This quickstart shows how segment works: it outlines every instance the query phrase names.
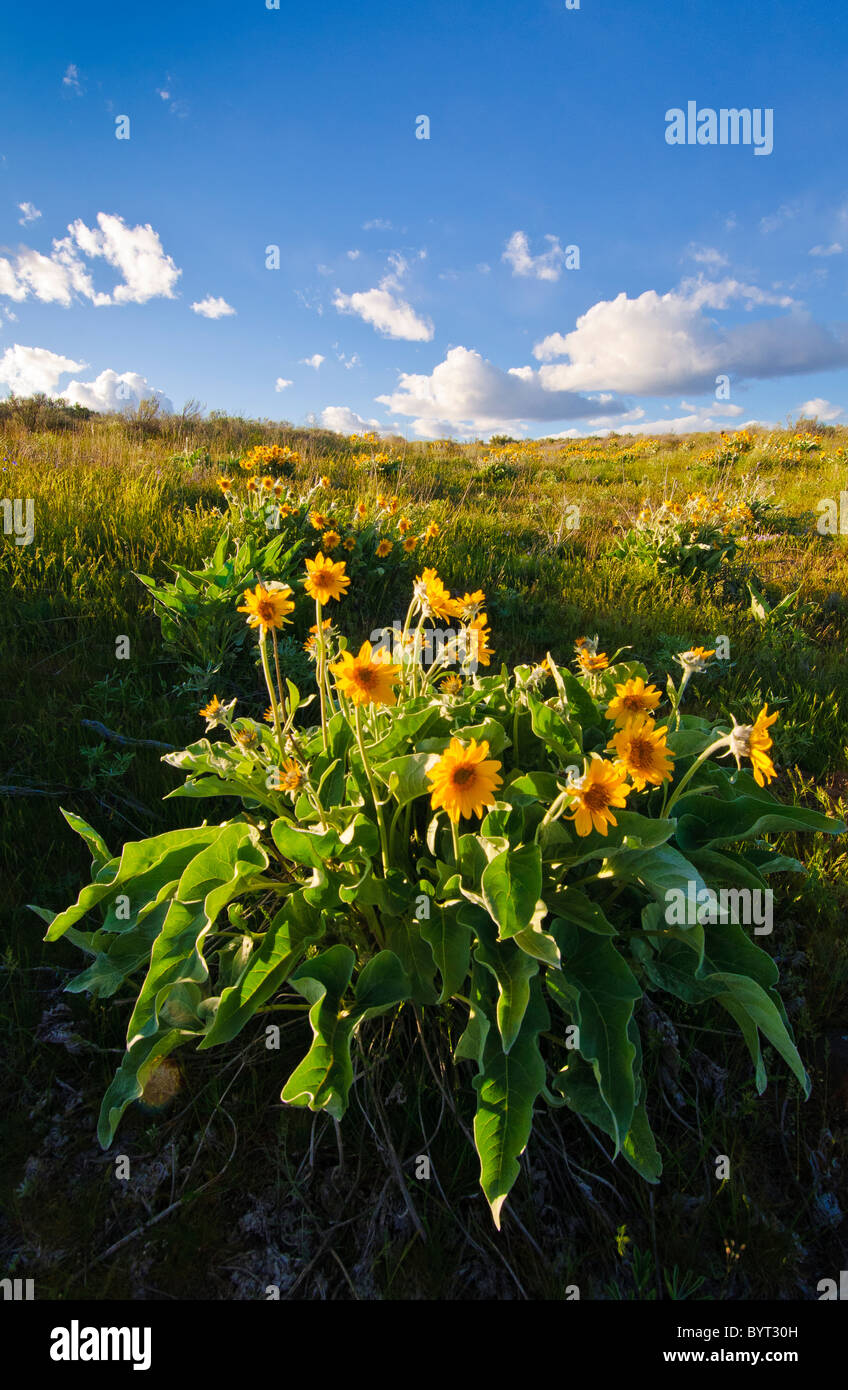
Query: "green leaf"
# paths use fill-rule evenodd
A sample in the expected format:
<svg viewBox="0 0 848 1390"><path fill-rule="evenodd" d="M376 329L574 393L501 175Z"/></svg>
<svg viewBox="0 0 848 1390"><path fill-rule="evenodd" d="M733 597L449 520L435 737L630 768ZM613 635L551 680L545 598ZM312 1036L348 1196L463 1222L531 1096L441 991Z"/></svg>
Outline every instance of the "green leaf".
<svg viewBox="0 0 848 1390"><path fill-rule="evenodd" d="M178 877L186 865L203 847L212 843L221 833L220 826L205 826L173 831L141 841L133 841L125 843L119 860L112 859L99 873L96 880L81 891L76 904L55 916L44 940L55 941L97 904L114 898L120 891L145 875L145 891L147 896L155 895L161 885Z"/></svg>
<svg viewBox="0 0 848 1390"><path fill-rule="evenodd" d="M470 966L471 929L461 921L455 905L442 905L430 902L430 919L423 919L420 924L421 937L428 943L442 982L442 988L437 1003L444 1003L463 988Z"/></svg>
<svg viewBox="0 0 848 1390"><path fill-rule="evenodd" d="M438 755L434 753L419 752L392 759L374 767L375 774L387 785L390 792L400 806L404 805L420 796L429 794L432 789L427 776L427 770L433 767L438 760Z"/></svg>
<svg viewBox="0 0 848 1390"><path fill-rule="evenodd" d="M174 1028L152 1036L137 1039L124 1055L117 1072L103 1098L98 1123L98 1140L102 1148L106 1149L111 1145L121 1118L130 1103L141 1097L146 1082L165 1057L184 1041L193 1035L185 1030Z"/></svg>
<svg viewBox="0 0 848 1390"><path fill-rule="evenodd" d="M355 1005L346 1011L341 1008L344 995L349 985L355 960L354 952L344 945L336 945L302 964L291 977L291 983L310 1002L309 1018L313 1033L313 1042L306 1056L289 1078L280 1096L285 1103L308 1107L314 1111L325 1109L339 1121L346 1110L353 1076L350 1048L352 1035L363 1019L376 1015L409 997L410 984L396 955L389 951L380 951L361 971L355 990Z"/></svg>
<svg viewBox="0 0 848 1390"><path fill-rule="evenodd" d="M513 941L498 941L490 924L481 920L478 927L479 942L474 952L475 959L489 970L497 982L498 994L495 1016L501 1039L502 1051L507 1055L517 1039L529 1001L531 981L539 972L538 960L522 951Z"/></svg>
<svg viewBox="0 0 848 1390"><path fill-rule="evenodd" d="M636 1103L635 1067L636 1049L628 1033L635 1000L641 997L642 990L623 958L609 939L573 925L565 927L555 921L551 930L559 945L563 959L562 971L548 971L546 978L547 989L569 1019L573 1017L579 1028L579 1052L593 1066L601 1094L612 1116L616 1153L630 1128Z"/></svg>
<svg viewBox="0 0 848 1390"><path fill-rule="evenodd" d="M324 934L324 923L321 913L309 905L300 889L292 895L274 917L258 948L251 956L236 982L222 991L214 1021L197 1049L204 1050L229 1041L238 1034L261 1007L284 983L308 946L318 940Z"/></svg>
<svg viewBox="0 0 848 1390"><path fill-rule="evenodd" d="M526 1147L532 1130L533 1106L545 1084L545 1065L538 1047L538 1035L549 1026L549 1017L538 980L533 980L530 999L519 1033L508 1054L501 1049L499 1034L489 1030L484 1046L482 1071L474 1080L477 1097L477 1110L474 1122L474 1136L481 1167L481 1186L491 1209L495 1225L500 1230L503 1204L520 1171L518 1160Z"/></svg>
<svg viewBox="0 0 848 1390"><path fill-rule="evenodd" d="M533 843L514 850L507 849L493 858L483 871L480 883L482 897L493 921L498 925L501 939L509 938L529 926L533 919L541 895L542 879L542 861L539 846Z"/></svg>

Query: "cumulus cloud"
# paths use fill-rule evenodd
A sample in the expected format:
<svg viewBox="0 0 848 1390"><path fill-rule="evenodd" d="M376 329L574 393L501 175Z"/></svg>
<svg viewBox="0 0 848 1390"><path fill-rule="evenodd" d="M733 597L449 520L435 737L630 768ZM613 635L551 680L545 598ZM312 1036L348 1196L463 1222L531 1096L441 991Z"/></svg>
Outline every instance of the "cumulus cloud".
<svg viewBox="0 0 848 1390"><path fill-rule="evenodd" d="M724 309L741 302L747 308L764 305L793 306L794 300L728 279L712 284L699 279L685 282L679 289L660 296L653 289L631 300L624 292L611 301L599 301L578 319L573 332L551 334L533 348L534 357L547 364L563 356L570 360L539 369L541 387L551 391L608 390L645 395L666 395L680 391L713 390L718 373L745 379L764 379L848 365L848 330L844 325L830 328L814 323L806 312L796 309L789 315L722 328L704 309Z"/></svg>
<svg viewBox="0 0 848 1390"><path fill-rule="evenodd" d="M304 359L300 359L300 364L309 366L316 370L320 368L321 364L327 359L322 355L317 353L312 356Z"/></svg>
<svg viewBox="0 0 848 1390"><path fill-rule="evenodd" d="M828 423L837 420L844 412L844 408L833 404L822 398L814 398L807 401L797 408L800 416L810 419L817 419L822 422Z"/></svg>
<svg viewBox="0 0 848 1390"><path fill-rule="evenodd" d="M544 281L558 281L566 261L566 251L560 244L558 237L548 234L543 239L549 243L548 250L535 256L531 254L527 234L519 229L511 235L501 259L511 265L513 276L534 278Z"/></svg>
<svg viewBox="0 0 848 1390"><path fill-rule="evenodd" d="M33 203L27 201L18 204L18 208L22 215L19 219L19 225L27 225L36 221L42 216L41 211L35 207Z"/></svg>
<svg viewBox="0 0 848 1390"><path fill-rule="evenodd" d="M52 352L46 349L15 344L0 357L0 383L17 395L25 396L41 392L52 396L56 394L60 378L69 373L82 370L87 364Z"/></svg>
<svg viewBox="0 0 848 1390"><path fill-rule="evenodd" d="M160 391L151 387L144 376L133 372L119 374L108 368L92 381L84 382L75 379L59 390L61 377L86 369L87 364L42 348L15 344L0 357L0 384L21 397L40 392L63 398L70 404L79 404L99 411L120 410L136 405L143 399L155 397L165 410L172 411L172 402Z"/></svg>
<svg viewBox="0 0 848 1390"><path fill-rule="evenodd" d="M390 434L394 432L386 429L375 419L368 420L348 407L338 406L325 407L320 416L320 422L324 428L343 434L374 432L382 434Z"/></svg>
<svg viewBox="0 0 848 1390"><path fill-rule="evenodd" d="M159 236L149 224L128 227L121 217L100 212L97 217L97 227L89 228L81 219L69 225L67 237L53 240L50 256L23 246L13 261L0 257L0 294L19 301L31 296L43 302L56 302L68 307L78 295L98 307L128 303L144 303L155 297L174 298L174 287L181 272L163 250ZM121 278L110 294L95 290L90 272L83 259L102 259L119 272Z"/></svg>
<svg viewBox="0 0 848 1390"><path fill-rule="evenodd" d="M541 382L541 372L527 366L503 370L483 358L479 352L459 346L450 350L429 376L402 373L395 393L375 398L395 415L412 416L415 432L426 437L438 437L456 430L466 433L482 433L510 426L513 432L520 429L522 420L555 420L586 417L599 413L599 402L571 391L545 389ZM612 401L606 406L609 414L624 412L624 406Z"/></svg>
<svg viewBox="0 0 848 1390"><path fill-rule="evenodd" d="M223 317L236 315L236 311L224 298L208 296L204 299L191 304L192 311L203 317L216 320Z"/></svg>
<svg viewBox="0 0 848 1390"><path fill-rule="evenodd" d="M294 383L290 380L278 377L275 383L275 392L280 392L291 386Z"/></svg>
<svg viewBox="0 0 848 1390"><path fill-rule="evenodd" d="M355 260L359 258L360 254L361 254L359 249L351 249L346 252L347 257L351 260Z"/></svg>
<svg viewBox="0 0 848 1390"><path fill-rule="evenodd" d="M151 387L146 378L135 372L116 373L113 369L106 369L91 382L71 381L59 394L72 405L77 404L99 411L122 411L136 406L144 399L155 398L167 413L173 410L172 402L159 390Z"/></svg>

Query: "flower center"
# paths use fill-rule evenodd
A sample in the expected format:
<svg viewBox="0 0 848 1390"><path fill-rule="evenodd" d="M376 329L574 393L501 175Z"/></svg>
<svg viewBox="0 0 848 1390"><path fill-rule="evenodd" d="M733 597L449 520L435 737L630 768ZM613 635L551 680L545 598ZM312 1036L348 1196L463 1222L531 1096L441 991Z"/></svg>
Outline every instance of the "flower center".
<svg viewBox="0 0 848 1390"><path fill-rule="evenodd" d="M464 786L474 777L474 767L465 765L455 768L453 774L453 782L455 786Z"/></svg>
<svg viewBox="0 0 848 1390"><path fill-rule="evenodd" d="M636 738L630 743L629 756L630 762L639 769L649 769L653 766L654 756L653 746L645 740Z"/></svg>
<svg viewBox="0 0 848 1390"><path fill-rule="evenodd" d="M593 812L598 812L604 810L609 803L609 797L607 791L604 786L597 784L593 784L584 794L583 799L587 809Z"/></svg>

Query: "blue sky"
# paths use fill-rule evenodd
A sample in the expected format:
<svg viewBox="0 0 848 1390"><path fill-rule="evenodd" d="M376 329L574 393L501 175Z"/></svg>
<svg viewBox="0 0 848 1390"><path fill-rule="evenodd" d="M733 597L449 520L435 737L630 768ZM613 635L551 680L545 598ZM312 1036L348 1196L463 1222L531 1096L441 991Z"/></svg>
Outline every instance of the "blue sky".
<svg viewBox="0 0 848 1390"><path fill-rule="evenodd" d="M580 434L610 430L724 428L816 410L822 419L848 421L848 299L848 178L846 173L848 13L817 0L753 5L685 0L635 5L629 0L515 0L299 5L252 0L166 6L153 0L143 10L107 3L8 9L0 62L0 394L41 389L102 408L119 408L155 391L179 409L192 396L209 408L354 430L373 424L411 437ZM757 155L755 144L668 144L666 113L693 101L697 112L773 112L773 150ZM129 139L116 139L117 118L129 117ZM420 116L429 118L429 139L415 138Z"/></svg>

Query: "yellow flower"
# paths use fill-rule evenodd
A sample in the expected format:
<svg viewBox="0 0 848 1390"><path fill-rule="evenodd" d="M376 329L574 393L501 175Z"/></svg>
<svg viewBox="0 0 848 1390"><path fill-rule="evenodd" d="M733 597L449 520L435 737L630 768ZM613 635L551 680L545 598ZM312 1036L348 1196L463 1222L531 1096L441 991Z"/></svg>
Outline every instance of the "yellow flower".
<svg viewBox="0 0 848 1390"><path fill-rule="evenodd" d="M476 617L485 604L485 594L480 589L472 593L467 593L461 598L457 598L455 605L457 615L468 621Z"/></svg>
<svg viewBox="0 0 848 1390"><path fill-rule="evenodd" d="M573 783L569 789L573 806L572 812L564 817L573 821L578 836L584 837L590 834L593 827L602 835L606 837L608 824L616 826L617 822L611 808L624 808L627 797L632 789L626 781L626 775L621 766L601 759L597 753L591 753L591 759L585 759L583 776Z"/></svg>
<svg viewBox="0 0 848 1390"><path fill-rule="evenodd" d="M317 647L317 640L318 628L317 624L313 624L310 629L310 635L303 645L304 650L311 658L315 655ZM330 635L332 628L332 619L329 618L322 621L321 627L325 640Z"/></svg>
<svg viewBox="0 0 848 1390"><path fill-rule="evenodd" d="M455 695L461 693L463 686L463 680L457 675L451 674L442 681L439 686L440 691L449 695Z"/></svg>
<svg viewBox="0 0 848 1390"><path fill-rule="evenodd" d="M355 510L355 514L360 521L365 518L367 514L367 508L364 502L360 501L356 504Z"/></svg>
<svg viewBox="0 0 848 1390"><path fill-rule="evenodd" d="M392 543L386 539L383 539L378 545L376 551L377 558L383 558L389 555L393 547Z"/></svg>
<svg viewBox="0 0 848 1390"><path fill-rule="evenodd" d="M199 710L199 714L209 720L216 720L220 711L223 707L217 696L218 695L214 695L207 705Z"/></svg>
<svg viewBox="0 0 848 1390"><path fill-rule="evenodd" d="M303 771L293 759L285 759L280 770L280 784L281 788L287 791L292 792L296 791L300 786L303 780Z"/></svg>
<svg viewBox="0 0 848 1390"><path fill-rule="evenodd" d="M610 702L606 711L606 719L615 721L617 727L621 727L634 713L649 713L657 707L662 698L661 692L653 685L646 685L643 678L635 677L615 686L616 695Z"/></svg>
<svg viewBox="0 0 848 1390"><path fill-rule="evenodd" d="M322 475L320 479L320 486L326 490L330 489L331 485L330 479L326 475Z"/></svg>
<svg viewBox="0 0 848 1390"><path fill-rule="evenodd" d="M496 804L494 792L503 782L497 771L502 765L500 761L489 759L489 743L484 740L478 745L473 737L466 748L455 736L438 761L427 773L432 788L431 803L432 809L444 808L451 820L456 824L461 817L482 816L485 807Z"/></svg>
<svg viewBox="0 0 848 1390"><path fill-rule="evenodd" d="M417 538L413 536L407 536L402 543L403 550L407 553L412 553L417 545Z"/></svg>
<svg viewBox="0 0 848 1390"><path fill-rule="evenodd" d="M434 568L425 568L421 576L416 577L414 591L426 616L447 619L456 616L455 604Z"/></svg>
<svg viewBox="0 0 848 1390"><path fill-rule="evenodd" d="M636 714L626 721L614 734L607 747L610 751L614 749L625 772L631 779L636 790L641 791L648 784L658 786L673 777L673 757L666 747L667 727L657 728L654 720L645 714Z"/></svg>
<svg viewBox="0 0 848 1390"><path fill-rule="evenodd" d="M256 492L258 487L255 477L249 477L246 484L247 491L251 493Z"/></svg>
<svg viewBox="0 0 848 1390"><path fill-rule="evenodd" d="M343 549L349 552L354 551L356 544L356 539L352 536L348 536L343 542Z"/></svg>
<svg viewBox="0 0 848 1390"><path fill-rule="evenodd" d="M274 488L275 480L271 475L265 475L261 481L261 486L264 491L269 492Z"/></svg>
<svg viewBox="0 0 848 1390"><path fill-rule="evenodd" d="M322 549L332 551L340 544L341 538L337 531L330 529L323 534L322 539Z"/></svg>
<svg viewBox="0 0 848 1390"><path fill-rule="evenodd" d="M253 592L246 590L244 596L246 604L238 607L237 611L247 613L249 626L260 628L262 637L270 630L282 628L295 606L292 600L292 591L288 585L280 585L273 587L266 587L260 581Z"/></svg>
<svg viewBox="0 0 848 1390"><path fill-rule="evenodd" d="M401 516L398 521L398 529L401 535L406 535L411 528L411 523L408 518Z"/></svg>
<svg viewBox="0 0 848 1390"><path fill-rule="evenodd" d="M482 666L489 666L494 652L488 645L491 635L490 629L486 628L487 614L483 613L473 619L468 627L470 656Z"/></svg>
<svg viewBox="0 0 848 1390"><path fill-rule="evenodd" d="M578 653L577 661L583 674L592 674L603 670L609 665L606 653L593 653L584 649Z"/></svg>
<svg viewBox="0 0 848 1390"><path fill-rule="evenodd" d="M232 490L232 480L228 477L219 477L217 481L222 493L226 494Z"/></svg>
<svg viewBox="0 0 848 1390"><path fill-rule="evenodd" d="M307 576L304 582L305 590L315 599L323 603L330 599L340 600L350 583L350 579L345 573L345 561L334 562L319 551L314 560L306 559Z"/></svg>
<svg viewBox="0 0 848 1390"><path fill-rule="evenodd" d="M426 528L422 538L424 542L428 542L438 537L440 533L440 529L436 522L430 522Z"/></svg>
<svg viewBox="0 0 848 1390"><path fill-rule="evenodd" d="M751 762L755 781L761 787L776 777L776 771L772 760L767 751L772 745L772 740L768 730L778 717L777 713L768 716L768 706L766 703L757 717L753 726L734 724L729 739L729 748L739 767L741 756L747 756Z"/></svg>
<svg viewBox="0 0 848 1390"><path fill-rule="evenodd" d="M316 510L310 513L309 517L310 523L316 531L324 531L329 525L328 519L324 514Z"/></svg>
<svg viewBox="0 0 848 1390"><path fill-rule="evenodd" d="M344 652L338 662L331 664L329 668L336 680L338 690L352 700L356 706L369 704L382 705L396 705L396 695L394 689L400 667L381 660L372 660L372 644L367 640L361 647L358 656L354 657L349 651Z"/></svg>

